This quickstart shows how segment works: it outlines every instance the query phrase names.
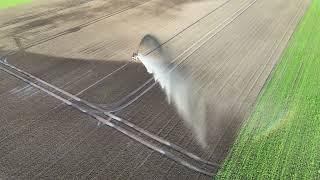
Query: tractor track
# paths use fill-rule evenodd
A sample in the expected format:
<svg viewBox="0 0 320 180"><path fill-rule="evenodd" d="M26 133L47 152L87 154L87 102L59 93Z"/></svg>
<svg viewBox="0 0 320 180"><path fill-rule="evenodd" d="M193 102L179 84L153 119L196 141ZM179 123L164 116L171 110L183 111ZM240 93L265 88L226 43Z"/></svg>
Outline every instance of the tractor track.
<svg viewBox="0 0 320 180"><path fill-rule="evenodd" d="M87 27L93 24L111 17L122 13L123 12L127 11L152 1L153 0L148 0L142 3L138 4L137 4L133 6L129 6L123 9L121 9L110 14L107 14L96 18L87 22L80 24L76 26L63 31L55 34L46 38L45 38L38 40L26 45L23 46L24 50L41 44L57 38L68 34L76 32L80 30L85 27ZM15 50L12 50L9 52L4 55L7 56L12 55L16 53L19 48ZM59 12L58 10L57 12Z"/></svg>
<svg viewBox="0 0 320 180"><path fill-rule="evenodd" d="M272 50L272 52L270 56L266 62L263 66L263 69L254 80L254 83L250 86L248 91L245 91L246 88L243 89L237 100L229 109L230 110L235 107L235 106L242 96L246 97L243 99L247 99L251 93L261 77L261 76L265 71L265 70L272 59L272 57L276 56L280 56L275 54L279 53L279 46L283 46L287 40L291 38L291 36L288 37L288 33L290 34L289 32L291 27L294 23L299 17L300 14L304 12L305 8L304 3L301 3L300 6L299 10L296 14L291 20L289 24L290 24L284 34L281 38L278 44L274 50ZM241 113L242 107L243 109L244 103L246 101L242 101L242 102L238 108L237 112L233 115L232 119L227 125L226 129L229 129L235 119L235 115ZM217 144L220 144L221 141L223 141L223 138L228 135L228 131L225 131L224 135L219 139ZM257 69L250 78L251 79L253 79L258 71L258 69ZM214 151L210 156L208 159L211 159L216 152ZM244 116L246 117L249 115L247 114ZM245 93L246 93L246 95L242 95ZM248 83L247 87L249 85Z"/></svg>
<svg viewBox="0 0 320 180"><path fill-rule="evenodd" d="M182 148L163 139L137 126L125 120L110 113L105 113L103 109L92 104L56 87L17 68L2 61L0 63L1 64L0 69L23 81L55 98L76 109L94 118L100 122L109 126L119 131L133 139L158 152L179 163L187 167L200 173L205 174L210 176L214 174L209 172L190 163L182 158L177 156L169 151L161 148L156 145L145 140L139 136L127 130L111 120L115 120L122 123L127 126L162 144L179 152L185 156L190 158L197 162L207 165L211 166L213 168L219 167L219 165L202 159L194 154L188 152ZM65 98L60 95L41 86L42 85L47 86L64 95L69 98ZM92 111L93 108L101 111L105 115L109 117L107 119L100 115ZM27 77L20 76L18 73L19 73ZM17 71L12 73L12 70Z"/></svg>
<svg viewBox="0 0 320 180"><path fill-rule="evenodd" d="M142 172L148 172L143 177L153 174L173 179L186 177L193 179L185 174L200 172L190 176L195 179L208 178L216 172L229 147L238 126L242 123L243 117L248 115L247 109L254 100L269 73L276 62L276 58L287 40L292 25L302 8L296 6L297 12L292 9L295 2L290 2L291 8L285 8L283 2L278 2L274 5L256 0L249 0L233 3L222 10L232 7L232 11L222 14L223 18L215 23L221 12L217 11L218 16L208 16L231 0L227 0L216 6L214 10L206 9L206 16L197 16L183 25L179 30L165 37L165 41L155 48L146 50L142 55L152 55L158 49L173 46L175 53L172 59L170 71L190 65L192 70L188 76L197 76L199 70L204 72L199 78L206 83L200 85L199 89L209 89L210 95L209 102L213 104L223 102L228 95L233 99L229 103L226 110L230 115L230 121L226 122L219 135L213 139L213 149L201 151L196 145L196 141L184 127L176 113L168 103L156 82L141 71L140 66L128 84L121 79L130 75L134 66L132 61L126 62L112 62L112 58L121 60L134 45L131 40L117 42L113 39L96 43L99 39L91 40L87 38L96 31L86 30L80 31L83 27L77 26L67 29L66 33L56 37L52 36L51 44L46 42L51 41L50 37L33 41L27 45L26 49L39 45L35 49L45 53L56 44L66 42L61 38L57 38L78 31L85 39L78 49L72 49L71 55L77 55L83 52L77 50L83 46L87 47L94 45L97 50L90 54L90 48L85 55L111 57L109 67L92 68L97 72L82 80L80 76L89 69L86 63L80 66L76 63L77 68L84 66L84 70L69 69L75 63L66 63L63 69L53 69L65 64L48 61L40 64L40 70L32 71L27 70L29 61L22 61L20 65L20 58L13 59L12 65L6 62L0 62L0 70L4 72L6 78L2 78L0 83L11 82L8 86L1 89L0 97L6 96L4 102L9 101L0 108L6 118L10 119L1 129L7 131L0 133L1 152L5 155L0 159L1 162L11 161L16 162L14 154L22 156L21 165L16 169L7 171L12 174L26 175L30 177L43 177L55 173L66 179L76 174L86 178L110 176L114 175L119 179L126 177L134 178ZM22 141L17 138L26 139L30 136L27 131L29 125L33 136L39 132L44 134L47 129L40 129L66 121L70 114L70 126L56 129L64 132L71 131L66 142L58 143L54 128L50 129L53 136L39 137L33 145L19 145ZM26 120L19 122L19 116L13 114L28 105L32 105L41 102L41 97L48 97L41 106L24 110L21 115L26 115ZM42 160L43 156L35 154L49 146L53 147L47 160ZM29 114L34 113L38 109L49 109L46 113L37 114L38 120L28 119ZM155 162L155 158L159 159L158 166L164 172L153 172L150 165ZM78 130L86 129L89 123L94 127L90 129L88 134L81 134ZM24 81L28 86L12 87L18 83L15 79ZM65 149L57 160L53 159L59 148ZM98 28L112 23L108 21L91 26ZM269 28L256 19L270 20ZM81 142L74 142L74 147L64 144L76 140L78 135ZM184 38L199 30L199 35L189 39ZM72 114L85 114L82 122L77 120L77 116ZM66 164L72 165L67 173L61 166ZM66 39L78 38L78 32L73 35L67 35ZM48 77L55 73L67 72L62 76ZM40 167L43 161L50 163L48 167ZM182 174L184 167L194 170ZM287 15L278 17L272 14L273 10L282 15ZM55 53L68 52L58 47ZM258 15L265 12L270 19ZM92 149L86 150L86 144L91 144ZM251 37L241 36L241 33L248 33ZM240 50L248 51L251 55L243 54ZM111 127L110 131L103 132L105 127ZM106 170L114 172L119 174L105 173ZM107 145L109 140L117 143ZM282 27L281 22L291 27ZM8 55L13 55L18 52L8 52ZM52 113L63 113L60 117ZM36 74L38 72L43 73L46 77ZM53 117L44 121L47 115ZM224 52L222 47L232 52ZM203 62L193 62L200 58ZM116 47L125 47L118 51ZM131 138L118 136L123 134ZM90 142L92 138L97 138L94 142ZM76 153L78 153L74 159L70 159ZM100 157L107 157L102 162ZM116 24L114 30L121 26ZM79 95L91 88L89 92ZM16 108L12 113L10 107ZM132 13L124 13L127 17ZM254 12L258 16L251 17ZM239 31L239 35L231 35ZM94 147L101 148L97 152ZM29 160L36 156L37 160ZM153 23L148 21L145 26ZM125 33L119 33L116 37L120 36ZM259 5L250 8L255 3ZM31 65L36 65L33 59ZM246 9L253 9L246 13ZM115 20L122 20L121 16ZM29 99L33 94L35 98ZM17 99L22 101L19 105ZM95 119L99 122L97 127ZM244 59L249 59L247 64ZM25 66L24 70L18 69ZM53 118L58 118L56 123ZM104 151L109 153L104 156ZM24 167L31 164L30 168ZM24 172L18 171L24 168ZM119 52L118 57L114 54ZM38 126L37 122L43 123ZM143 21L132 21L139 23ZM245 30L246 25L249 30ZM237 87L238 91L234 92Z"/></svg>

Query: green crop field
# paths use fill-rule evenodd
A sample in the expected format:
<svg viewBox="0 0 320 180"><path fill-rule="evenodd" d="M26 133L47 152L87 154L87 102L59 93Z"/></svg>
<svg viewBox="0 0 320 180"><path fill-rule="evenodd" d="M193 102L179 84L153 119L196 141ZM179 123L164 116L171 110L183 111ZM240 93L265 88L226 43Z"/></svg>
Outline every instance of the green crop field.
<svg viewBox="0 0 320 180"><path fill-rule="evenodd" d="M31 2L31 0L0 0L0 9L2 8L6 8L18 5L19 4Z"/></svg>
<svg viewBox="0 0 320 180"><path fill-rule="evenodd" d="M243 124L238 137L230 153L226 159L223 166L217 174L216 179L292 179L305 180L320 179L320 0L314 0L300 22L280 60L261 93L253 111L247 121Z"/></svg>

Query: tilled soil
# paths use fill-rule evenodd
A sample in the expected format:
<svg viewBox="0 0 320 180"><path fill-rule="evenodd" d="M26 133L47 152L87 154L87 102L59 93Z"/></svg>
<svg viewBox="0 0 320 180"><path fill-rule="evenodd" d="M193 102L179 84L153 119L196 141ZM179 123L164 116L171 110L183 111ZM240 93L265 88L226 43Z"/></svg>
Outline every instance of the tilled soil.
<svg viewBox="0 0 320 180"><path fill-rule="evenodd" d="M200 147L194 138L192 130L186 127L172 105L168 104L166 96L157 84L138 99L116 113L116 115L137 125L207 160L221 164L232 144L240 126L245 119L270 73L303 13L309 1L283 1L242 0L196 1L161 0L145 1L138 0L130 1L72 1L65 3L57 0L20 6L0 12L1 55L7 55L8 62L54 85L95 104L104 105L115 103L139 87L151 77L140 63L130 62L131 54L136 51L140 40L145 34L154 34L163 44L163 48L169 52L173 63L179 63L177 68L185 70L185 75L198 81L200 85L198 89L205 98L208 104L207 132L209 146L204 149ZM169 179L209 179L213 178L196 172L147 147L106 125L99 125L96 120L0 70L0 123L0 178L9 179Z"/></svg>

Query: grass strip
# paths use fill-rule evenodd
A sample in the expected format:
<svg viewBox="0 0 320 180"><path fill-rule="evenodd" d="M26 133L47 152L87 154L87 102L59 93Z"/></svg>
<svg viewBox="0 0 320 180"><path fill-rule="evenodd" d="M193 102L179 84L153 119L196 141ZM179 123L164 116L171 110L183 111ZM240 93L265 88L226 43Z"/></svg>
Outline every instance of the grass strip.
<svg viewBox="0 0 320 180"><path fill-rule="evenodd" d="M233 146L222 167L214 179L297 179L320 179L320 0L313 0L309 8L300 22L283 53L279 62L275 68L261 93L255 106L249 118L245 121Z"/></svg>
<svg viewBox="0 0 320 180"><path fill-rule="evenodd" d="M28 3L32 1L33 0L0 0L0 9L5 8L7 8L19 5L20 4Z"/></svg>

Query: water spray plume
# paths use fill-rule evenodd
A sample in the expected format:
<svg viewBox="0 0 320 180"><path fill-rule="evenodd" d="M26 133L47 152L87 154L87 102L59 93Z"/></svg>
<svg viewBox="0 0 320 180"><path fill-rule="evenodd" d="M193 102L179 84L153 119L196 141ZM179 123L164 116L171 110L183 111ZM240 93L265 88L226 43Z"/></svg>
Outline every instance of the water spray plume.
<svg viewBox="0 0 320 180"><path fill-rule="evenodd" d="M161 49L159 41L154 37L150 35L146 35L142 40L139 47L145 46L156 48L151 54L145 55L140 52L135 54L134 58L142 62L148 72L153 75L154 79L159 83L161 87L165 92L169 103L174 105L177 110L178 114L181 116L188 128L192 130L200 145L204 148L206 147L206 104L204 100L195 90L197 86L197 83L189 77L187 73L182 71L175 67L173 63L171 63L169 58L168 53Z"/></svg>

